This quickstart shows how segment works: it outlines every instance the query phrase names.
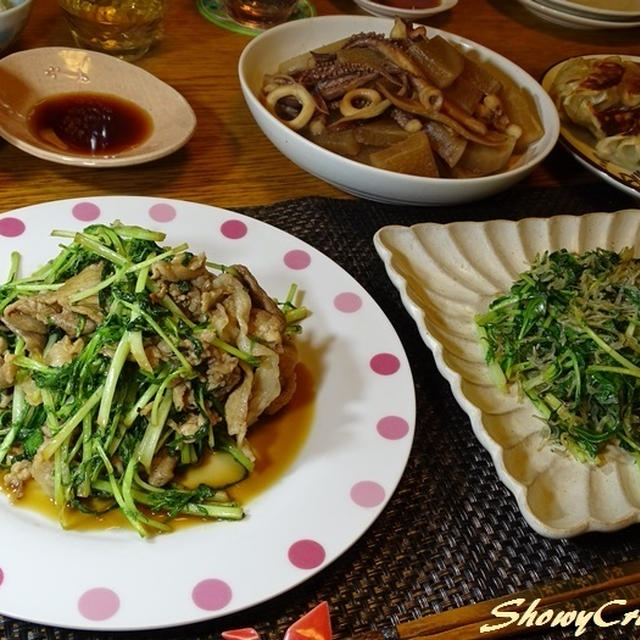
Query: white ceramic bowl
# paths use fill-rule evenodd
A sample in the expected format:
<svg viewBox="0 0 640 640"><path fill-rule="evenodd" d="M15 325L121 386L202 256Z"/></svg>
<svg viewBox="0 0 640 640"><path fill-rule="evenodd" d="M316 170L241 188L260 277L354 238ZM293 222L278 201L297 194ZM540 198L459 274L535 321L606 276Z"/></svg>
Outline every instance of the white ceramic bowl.
<svg viewBox="0 0 640 640"><path fill-rule="evenodd" d="M17 37L21 32L26 24L33 4L33 0L9 0L9 4L14 5L9 9L0 11L0 53L4 51Z"/></svg>
<svg viewBox="0 0 640 640"><path fill-rule="evenodd" d="M486 60L507 74L532 95L539 111L544 129L544 136L531 146L516 166L508 171L485 177L465 179L430 178L397 173L372 167L341 156L316 145L282 123L264 107L259 98L264 73L273 73L280 63L292 56L356 33L372 31L388 34L393 23L392 19L364 16L322 16L286 23L266 31L251 42L240 55L238 71L241 87L250 111L263 132L285 156L306 171L348 193L372 200L397 204L422 205L447 205L477 200L504 190L523 178L549 154L559 137L559 120L557 112L548 95L532 77L516 65L493 51L459 36L427 27L428 35L439 34L466 50L474 50L480 60Z"/></svg>

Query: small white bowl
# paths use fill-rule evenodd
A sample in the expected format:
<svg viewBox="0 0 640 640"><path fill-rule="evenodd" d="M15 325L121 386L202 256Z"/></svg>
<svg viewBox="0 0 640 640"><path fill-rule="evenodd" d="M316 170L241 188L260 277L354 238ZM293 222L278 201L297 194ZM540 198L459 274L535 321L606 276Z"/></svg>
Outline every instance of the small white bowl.
<svg viewBox="0 0 640 640"><path fill-rule="evenodd" d="M404 8L390 4L374 0L353 0L359 7L372 15L395 18L396 17L413 20L420 20L448 10L455 6L458 0L441 0L437 6L428 8Z"/></svg>
<svg viewBox="0 0 640 640"><path fill-rule="evenodd" d="M523 178L549 154L559 137L559 116L549 96L535 80L518 66L496 53L476 43L449 33L427 27L428 36L439 34L467 51L473 50L480 61L488 61L509 76L531 94L539 112L544 130L544 136L530 147L516 166L505 172L484 177L463 179L430 178L398 173L376 168L344 157L320 147L280 122L259 100L264 75L275 71L280 63L293 56L353 34L372 31L388 34L394 22L385 17L351 16L324 16L286 23L266 31L247 45L240 56L238 70L241 87L247 104L255 120L264 133L285 156L306 171L348 193L364 198L387 203L415 205L446 205L478 200L504 190Z"/></svg>
<svg viewBox="0 0 640 640"><path fill-rule="evenodd" d="M184 145L194 133L196 117L189 104L180 93L150 73L132 64L106 54L68 47L44 47L14 53L0 60L0 137L31 155L62 164L92 167L111 167L140 164L166 156ZM40 139L30 128L28 116L35 105L50 97L75 92L104 94L135 103L148 114L152 122L151 134L138 145L117 153L88 155L62 149Z"/></svg>
<svg viewBox="0 0 640 640"><path fill-rule="evenodd" d="M14 41L23 30L28 20L32 8L33 0L10 0L9 4L13 5L11 8L0 11L0 53L7 49Z"/></svg>

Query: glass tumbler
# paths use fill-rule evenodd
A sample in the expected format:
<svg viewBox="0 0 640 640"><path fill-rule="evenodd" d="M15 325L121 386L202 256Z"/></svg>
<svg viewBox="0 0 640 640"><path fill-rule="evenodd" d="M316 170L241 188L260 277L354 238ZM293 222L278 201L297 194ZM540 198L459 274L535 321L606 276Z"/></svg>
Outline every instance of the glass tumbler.
<svg viewBox="0 0 640 640"><path fill-rule="evenodd" d="M57 0L77 46L114 55L125 60L135 60L143 56L155 42L162 37L164 18L167 0Z"/></svg>
<svg viewBox="0 0 640 640"><path fill-rule="evenodd" d="M232 19L241 24L252 28L265 29L287 21L293 12L297 0L224 0L224 5L227 13Z"/></svg>

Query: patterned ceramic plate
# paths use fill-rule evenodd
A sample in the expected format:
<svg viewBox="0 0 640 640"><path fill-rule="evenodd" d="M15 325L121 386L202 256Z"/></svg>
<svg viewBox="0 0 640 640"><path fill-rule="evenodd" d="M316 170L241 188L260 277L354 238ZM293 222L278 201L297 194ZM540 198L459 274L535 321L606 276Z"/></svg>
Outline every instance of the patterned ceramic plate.
<svg viewBox="0 0 640 640"><path fill-rule="evenodd" d="M536 531L548 537L570 537L589 531L613 531L640 521L640 470L628 455L613 447L607 452L606 463L598 467L583 465L554 446L546 436L543 423L530 402L502 392L492 382L476 332L474 317L487 309L489 303L499 293L506 291L521 272L525 271L537 254L562 248L578 252L599 247L618 250L631 245L640 256L640 210L629 210L612 214L602 213L515 221L459 222L449 224L423 223L412 227L390 226L382 228L375 236L375 246L386 266L389 276L400 292L405 306L416 322L426 345L432 350L439 370L449 382L456 400L469 416L474 433L491 455L500 479L512 491L525 518Z"/></svg>
<svg viewBox="0 0 640 640"><path fill-rule="evenodd" d="M640 198L640 171L631 171L611 162L602 159L597 156L594 149L595 139L588 131L565 120L561 120L560 141L579 162L596 175L621 190L636 198ZM548 93L560 68L568 60L563 60L552 67L545 73L541 81L543 87ZM620 57L640 63L640 57L634 56L621 55ZM609 56L607 54L584 56L588 58L604 58Z"/></svg>
<svg viewBox="0 0 640 640"><path fill-rule="evenodd" d="M298 340L302 361L313 379L315 397L309 434L289 466L277 480L245 505L247 516L240 522L214 522L195 525L146 541L131 530L66 531L44 515L12 505L0 494L0 582L0 614L63 627L102 629L137 629L178 625L229 614L273 597L304 581L338 557L372 524L391 496L403 472L411 446L415 413L415 394L410 369L398 336L377 304L355 280L324 255L294 237L264 223L233 212L193 203L130 197L105 197L52 202L23 208L0 216L0 274L7 271L10 252L17 249L24 258L22 273L28 273L57 253L59 240L48 235L53 228L79 229L93 222L121 221L166 231L166 244L188 243L192 251L204 251L215 263L245 263L272 296L285 296L290 285L296 282L311 313Z"/></svg>
<svg viewBox="0 0 640 640"><path fill-rule="evenodd" d="M253 36L262 33L264 29L254 28L240 24L228 15L224 7L222 0L197 0L197 7L201 14L207 19L218 26L240 34ZM291 15L290 20L296 20L311 17L317 14L315 7L309 0L298 0Z"/></svg>

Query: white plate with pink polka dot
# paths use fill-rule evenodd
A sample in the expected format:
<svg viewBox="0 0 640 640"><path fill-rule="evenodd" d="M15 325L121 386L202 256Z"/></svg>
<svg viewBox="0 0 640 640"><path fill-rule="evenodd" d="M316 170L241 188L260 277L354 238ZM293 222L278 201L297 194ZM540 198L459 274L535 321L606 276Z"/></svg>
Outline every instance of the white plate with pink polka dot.
<svg viewBox="0 0 640 640"><path fill-rule="evenodd" d="M346 272L321 253L295 237L255 219L234 212L200 204L143 197L114 196L59 201L22 208L0 216L0 273L7 273L10 251L20 251L23 261L21 272L27 274L57 253L59 240L48 235L52 229L80 229L89 224L117 220L167 232L166 244L188 243L192 251L205 251L210 260L224 264L243 262L272 295L285 295L290 285L296 282L311 313L298 340L303 361L308 355L319 362L314 416L307 439L292 464L276 482L245 505L247 516L240 522L216 522L185 528L146 541L130 530L80 531L62 530L58 524L30 510L17 508L0 495L0 614L61 627L107 630L155 628L195 622L236 612L284 592L316 574L349 548L371 525L390 498L404 471L412 442L415 417L415 394L410 368L402 345L390 322L367 292Z"/></svg>

